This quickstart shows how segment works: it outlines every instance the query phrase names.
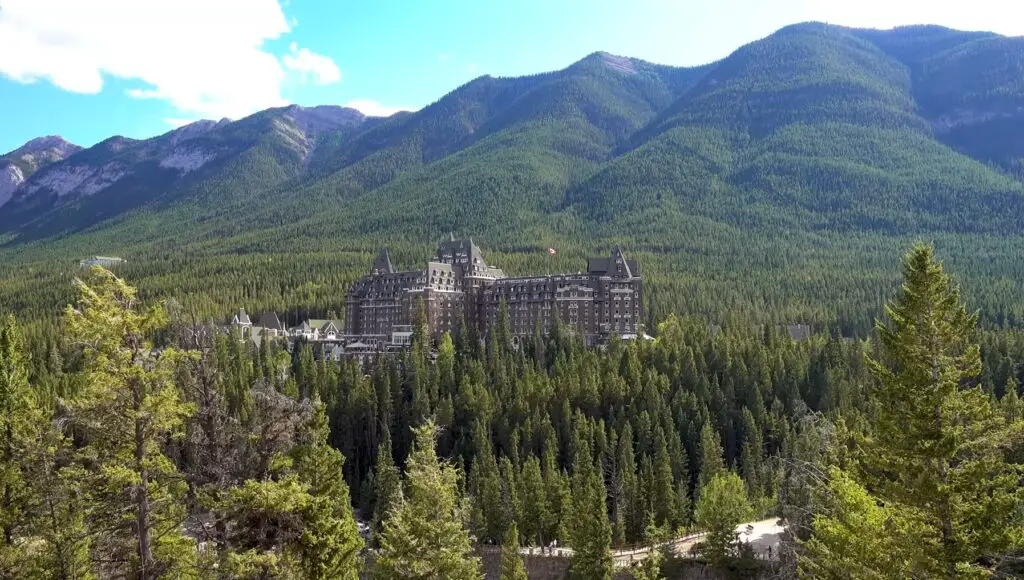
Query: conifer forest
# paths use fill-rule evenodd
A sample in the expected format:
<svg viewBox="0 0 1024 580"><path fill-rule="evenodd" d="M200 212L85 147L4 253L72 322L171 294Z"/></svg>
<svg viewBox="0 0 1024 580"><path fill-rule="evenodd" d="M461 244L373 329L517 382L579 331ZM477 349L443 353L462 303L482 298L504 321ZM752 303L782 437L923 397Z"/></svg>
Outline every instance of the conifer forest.
<svg viewBox="0 0 1024 580"><path fill-rule="evenodd" d="M364 366L353 360L330 361L299 341L291 353L269 339L260 345L189 320L187 304L141 299L131 284L98 266L75 284L76 299L59 318L59 335L40 334L8 314L0 333L2 568L7 577L80 578L481 578L480 546L501 546L501 578L523 578L522 547L568 546L572 578L613 578L617 551L646 548L651 557L628 571L640 577L661 577L680 556L668 548L673 538L702 533L694 555L714 570L739 577L910 578L1017 575L1024 521L1021 515L1024 408L1020 391L1024 338L1017 330L985 330L930 246L918 244L903 259L903 281L867 340L820 333L798 342L774 327L726 326L713 330L703 321L672 315L659 322L655 340L614 341L603 350L586 348L560 325L516 347L506 316L484 337L464 328L432 342L420 318L409 350ZM735 530L740 523L779 517L787 528L774 559L756 558Z"/></svg>
<svg viewBox="0 0 1024 580"><path fill-rule="evenodd" d="M1024 43L1018 38L925 25L874 30L811 22L788 26L702 66L667 66L598 51L560 70L517 77L480 75L415 111L378 116L339 106L282 106L223 121L200 120L144 140L113 136L83 148L54 136L35 138L0 159L0 580L319 579L439 580L896 579L1024 578ZM411 335L368 357L334 356L317 340L246 335L231 323L233 313L270 314L287 330L313 319L344 327L347 293L384 247L388 273L422 266L440 239L472 238L508 277L574 275L590 257L625 256L642 271L643 302L633 328L591 346L560 317L525 333L504 301L486 326L462 318L438 333L420 302L399 325ZM3 2L0 39L13 8ZM133 89L155 104L159 90Z"/></svg>

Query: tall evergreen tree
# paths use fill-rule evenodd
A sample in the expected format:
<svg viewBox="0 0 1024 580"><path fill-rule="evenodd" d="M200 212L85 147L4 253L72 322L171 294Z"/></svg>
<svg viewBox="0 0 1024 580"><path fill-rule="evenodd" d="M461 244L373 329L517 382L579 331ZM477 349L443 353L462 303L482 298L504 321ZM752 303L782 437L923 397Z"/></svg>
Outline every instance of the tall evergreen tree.
<svg viewBox="0 0 1024 580"><path fill-rule="evenodd" d="M739 467L750 497L754 499L760 496L761 492L760 480L761 476L761 464L763 456L763 440L760 430L756 424L753 415L749 409L744 406L742 414L742 425L743 441L741 445Z"/></svg>
<svg viewBox="0 0 1024 580"><path fill-rule="evenodd" d="M655 446L655 455L653 465L654 469L652 487L653 511L657 525L662 526L669 525L674 522L677 511L675 507L676 494L673 483L673 476L664 431L658 428Z"/></svg>
<svg viewBox="0 0 1024 580"><path fill-rule="evenodd" d="M413 449L407 461L403 495L384 525L374 576L383 579L440 579L464 580L482 578L479 560L472 555L472 537L463 525L464 508L458 494L458 472L438 459L435 449L436 427L430 422L414 430L415 437Z"/></svg>
<svg viewBox="0 0 1024 580"><path fill-rule="evenodd" d="M627 542L640 539L642 531L643 520L642 501L640 494L633 444L632 427L627 422L618 441L619 448L616 463L616 474L618 479L617 513L619 518L622 522L624 535Z"/></svg>
<svg viewBox="0 0 1024 580"><path fill-rule="evenodd" d="M0 532L0 573L15 574L20 570L23 555L16 547L16 540L25 534L25 527L30 516L29 511L34 500L31 475L26 472L24 459L33 439L33 433L44 420L28 382L28 367L22 339L13 316L7 316L0 323Z"/></svg>
<svg viewBox="0 0 1024 580"><path fill-rule="evenodd" d="M499 575L500 580L527 580L527 572L522 557L519 553L519 531L514 521L509 527L502 542Z"/></svg>
<svg viewBox="0 0 1024 580"><path fill-rule="evenodd" d="M76 308L68 307L65 318L71 341L83 349L82 392L72 403L77 423L89 444L83 449L83 458L91 467L83 485L90 493L89 526L94 533L93 551L109 571L125 566L133 577L144 580L165 575L186 574L193 564L196 551L195 542L184 534L186 485L171 460L160 449L167 437L178 430L192 411L174 383L174 372L182 354L170 347L156 352L145 337L166 323L165 311L159 306L140 312L136 290L107 270L93 268L91 284L76 280L78 299Z"/></svg>
<svg viewBox="0 0 1024 580"><path fill-rule="evenodd" d="M548 517L544 526L545 539L565 541L568 535L567 526L569 522L572 498L567 475L559 469L555 457L554 447L550 445L545 448L543 459L543 474L547 499L549 507L546 511Z"/></svg>
<svg viewBox="0 0 1024 580"><path fill-rule="evenodd" d="M700 467L695 494L696 498L702 493L703 488L717 475L725 470L721 440L717 431L709 420L705 420L704 424L700 432L699 448L700 456Z"/></svg>
<svg viewBox="0 0 1024 580"><path fill-rule="evenodd" d="M589 461L577 461L576 470L573 477L572 510L568 528L570 545L573 549L569 570L571 578L579 580L611 580L613 571L613 561L611 553L612 530L608 519L606 505L606 491L600 471Z"/></svg>
<svg viewBox="0 0 1024 580"><path fill-rule="evenodd" d="M84 478L82 470L73 464L73 450L67 437L48 417L49 412L39 401L41 393L33 393L28 381L28 371L23 339L13 317L7 316L0 324L0 434L2 438L2 458L0 462L0 480L3 484L1 518L3 523L3 536L0 548L0 577L93 578L88 537L84 528L85 507L79 486ZM50 345L51 359L56 348Z"/></svg>
<svg viewBox="0 0 1024 580"><path fill-rule="evenodd" d="M317 403L313 418L299 436L300 442L292 452L300 481L308 487L309 500L303 512L305 527L297 543L301 568L309 578L335 578L341 580L357 580L360 568L359 553L363 546L352 511L349 489L343 477L344 455L328 445L329 430L323 404Z"/></svg>
<svg viewBox="0 0 1024 580"><path fill-rule="evenodd" d="M813 523L814 535L805 543L798 564L800 577L829 580L857 579L874 580L915 577L911 566L912 558L906 546L896 538L920 530L913 523L902 518L899 511L879 504L865 489L840 469L834 467L830 470L828 486L822 492L822 506Z"/></svg>
<svg viewBox="0 0 1024 580"><path fill-rule="evenodd" d="M547 539L547 526L550 519L547 492L543 478L540 461L535 457L531 456L524 462L519 482L520 495L522 504L522 533L528 545L537 545L544 546Z"/></svg>
<svg viewBox="0 0 1024 580"><path fill-rule="evenodd" d="M873 491L885 504L923 522L927 531L901 539L921 557L915 565L917 574L953 578L979 566L979 558L1000 555L1024 542L1022 521L1017 514L1022 500L1021 469L1006 462L1003 451L1011 437L1006 421L979 386L981 361L976 329L978 315L968 313L957 286L937 261L930 245L917 244L904 259L902 292L886 308L889 324L878 323L878 331L885 358L869 361L877 379L877 421L867 462Z"/></svg>
<svg viewBox="0 0 1024 580"><path fill-rule="evenodd" d="M376 463L373 471L375 486L374 493L375 497L372 524L375 541L383 531L384 523L398 504L401 494L401 476L392 456L390 430L385 427L382 434L382 440L377 449Z"/></svg>

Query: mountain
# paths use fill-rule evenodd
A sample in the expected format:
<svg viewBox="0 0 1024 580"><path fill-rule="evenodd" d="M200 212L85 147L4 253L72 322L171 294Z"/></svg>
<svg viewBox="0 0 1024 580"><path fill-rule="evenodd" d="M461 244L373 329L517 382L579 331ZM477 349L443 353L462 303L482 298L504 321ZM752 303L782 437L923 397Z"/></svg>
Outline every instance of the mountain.
<svg viewBox="0 0 1024 580"><path fill-rule="evenodd" d="M438 237L450 231L476 236L510 272L573 266L585 255L619 243L641 256L653 285L648 295L655 317L673 309L719 317L738 311L863 327L868 312L876 312L880 287L891 284L895 251L915 238L932 239L949 250L948 263L978 277L968 289L1000 321L1024 318L1021 244L1024 207L1024 39L929 26L866 31L808 22L787 27L704 67L678 68L597 52L559 71L515 78L478 77L418 111L373 119L340 107L270 109L238 121L200 122L149 140L110 139L43 168L21 183L0 211L0 254L12 263L30 264L57 277L55 263L88 253L129 255L148 265L137 272L144 290L202 296L212 313L240 300L229 289L252 267L277 280L246 292L255 307L291 308L300 300L337 309L344 286L365 267L377 246L390 245L397 260L419 261ZM171 283L176 267L206 271L202 284ZM303 299L284 286L290 281L309 290ZM560 247L555 263L537 249ZM6 295L0 270L0 305Z"/></svg>
<svg viewBox="0 0 1024 580"><path fill-rule="evenodd" d="M916 29L866 33L817 24L790 26L729 56L632 139L633 150L610 163L599 174L570 193L570 200L595 219L604 221L639 212L682 212L761 229L769 227L911 233L938 231L1018 232L1024 225L1024 196L1021 182L1008 174L1023 158L1006 146L988 156L995 117L1011 125L1024 118L1024 90L997 107L978 95L1007 91L999 75L987 75L991 85L977 85L975 76L947 74L946 84L936 86L932 63L991 39L965 34L960 45L944 39L953 46L920 64L913 55L866 39L922 34ZM960 82L964 101L954 120L951 107L934 104L949 101L949 85ZM1014 39L998 39L1006 55L1024 55ZM1024 61L1018 61L1016 71L1024 71ZM965 221L958 211L972 212Z"/></svg>
<svg viewBox="0 0 1024 580"><path fill-rule="evenodd" d="M36 239L82 225L84 216L92 224L148 204L186 199L212 187L227 189L264 188L290 179L305 171L319 139L329 132L333 137L364 125L366 117L354 109L327 106L308 108L291 106L264 111L240 121L198 121L152 139L141 140L113 137L87 149L79 150L59 163L46 166L16 187L0 210L0 229L17 230L25 238Z"/></svg>
<svg viewBox="0 0 1024 580"><path fill-rule="evenodd" d="M63 160L70 155L80 150L79 146L69 143L58 136L46 136L33 139L19 148L4 155L0 156L0 206L4 205L18 188L37 171L49 165Z"/></svg>

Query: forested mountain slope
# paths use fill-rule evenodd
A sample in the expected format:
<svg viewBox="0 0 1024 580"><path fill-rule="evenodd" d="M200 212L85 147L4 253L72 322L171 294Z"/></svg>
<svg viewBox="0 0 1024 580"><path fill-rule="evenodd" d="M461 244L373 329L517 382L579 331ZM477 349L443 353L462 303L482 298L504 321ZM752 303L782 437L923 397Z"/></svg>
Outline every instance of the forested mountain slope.
<svg viewBox="0 0 1024 580"><path fill-rule="evenodd" d="M0 301L22 310L65 300L46 283L71 274L70 263L88 252L125 255L143 292L171 293L196 301L205 315L220 316L241 302L251 308L340 310L343 288L364 270L377 246L388 245L399 263L416 264L449 231L474 236L510 273L579 268L582 256L621 243L646 266L652 319L675 309L720 319L730 313L838 324L846 331L864 331L895 276L887 258L914 237L932 238L969 281L968 291L992 323L1014 322L1021 317L1024 210L1024 141L1016 136L1024 120L1024 39L930 27L859 30L809 23L787 27L703 68L673 68L598 52L560 71L517 78L479 77L417 112L373 120L337 107L276 109L234 122L202 122L141 143L115 137L35 173L1 209ZM560 249L555 259L540 251L551 245ZM35 279L19 277L30 264Z"/></svg>

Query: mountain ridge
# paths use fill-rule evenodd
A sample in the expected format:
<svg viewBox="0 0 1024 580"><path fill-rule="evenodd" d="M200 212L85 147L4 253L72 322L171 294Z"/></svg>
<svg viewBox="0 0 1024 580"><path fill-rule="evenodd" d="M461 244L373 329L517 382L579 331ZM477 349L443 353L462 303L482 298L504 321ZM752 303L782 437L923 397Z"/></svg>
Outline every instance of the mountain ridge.
<svg viewBox="0 0 1024 580"><path fill-rule="evenodd" d="M487 240L491 248L562 247L567 258L621 243L654 260L656 314L690 302L675 295L693 262L722 281L734 275L733 254L756 246L775 249L793 269L824 245L849 262L841 270L865 268L852 244L868 244L873 250L913 237L968 240L962 247L1016 238L1024 228L1024 147L1010 130L1024 122L1024 47L1020 39L930 26L879 31L802 22L745 45L724 59L698 67L671 67L598 51L560 70L521 77L479 76L419 110L381 119L333 108L273 108L236 121L190 126L147 140L112 139L73 155L27 180L33 187L62 170L85 165L62 197L49 185L0 207L0 254L28 263L74 252L159 257L170 248L214 261L217 256L266 255L284 251L363 256L386 244L398 254L431 245L439 232L457 231ZM790 307L799 312L818 312L797 288ZM544 265L535 258L515 253L510 270ZM758 300L746 294L734 299L751 307ZM780 274L759 272L767 280Z"/></svg>

